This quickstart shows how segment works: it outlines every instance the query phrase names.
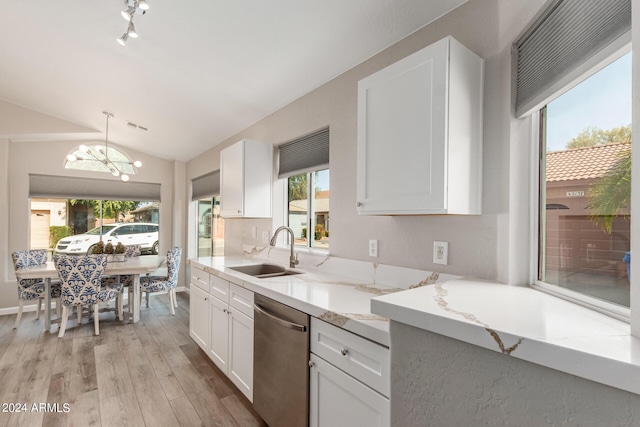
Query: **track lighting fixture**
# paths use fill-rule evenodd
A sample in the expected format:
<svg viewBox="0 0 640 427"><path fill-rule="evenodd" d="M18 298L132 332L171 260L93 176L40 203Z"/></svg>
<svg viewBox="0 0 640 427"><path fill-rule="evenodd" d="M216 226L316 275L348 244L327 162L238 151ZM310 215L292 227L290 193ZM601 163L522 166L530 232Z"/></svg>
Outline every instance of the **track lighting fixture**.
<svg viewBox="0 0 640 427"><path fill-rule="evenodd" d="M127 30L124 35L117 39L117 41L120 45L125 46L128 38L138 38L138 33L136 32L134 22L133 24L134 15L138 14L142 15L146 13L149 8L149 4L144 0L124 0L126 10L121 11L122 17L128 22L129 22Z"/></svg>

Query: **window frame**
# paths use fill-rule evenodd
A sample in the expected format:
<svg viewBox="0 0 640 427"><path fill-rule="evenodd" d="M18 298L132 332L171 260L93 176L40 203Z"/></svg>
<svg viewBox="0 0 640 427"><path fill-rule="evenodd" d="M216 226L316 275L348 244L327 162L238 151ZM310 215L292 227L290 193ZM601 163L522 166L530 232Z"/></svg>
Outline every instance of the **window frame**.
<svg viewBox="0 0 640 427"><path fill-rule="evenodd" d="M632 51L631 41L629 37L624 36L613 43L617 48L588 69L567 83L553 95L548 97L540 108L530 115L531 125L531 138L530 143L531 149L531 193L529 201L531 207L530 226L531 245L530 250L530 265L531 287L535 289L569 301L628 323L631 323L631 314L634 304L632 285L630 283L630 307L628 308L539 280L542 263L541 256L543 243L541 237L542 224L544 215L542 211L544 191L541 187L544 171L541 167L543 154L542 148L545 122L542 111L548 104L626 54ZM640 166L632 166L632 190L634 186L635 177L640 170ZM640 238L631 226L631 242ZM620 48L622 38L627 40ZM633 271L633 257L631 263ZM631 204L633 207L633 195ZM632 123L634 118L632 113Z"/></svg>

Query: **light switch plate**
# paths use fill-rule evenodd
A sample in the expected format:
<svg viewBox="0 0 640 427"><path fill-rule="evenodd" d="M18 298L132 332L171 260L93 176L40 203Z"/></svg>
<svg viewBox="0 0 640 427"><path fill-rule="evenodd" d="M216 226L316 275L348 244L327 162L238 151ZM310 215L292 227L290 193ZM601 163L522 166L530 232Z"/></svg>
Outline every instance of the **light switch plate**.
<svg viewBox="0 0 640 427"><path fill-rule="evenodd" d="M448 265L448 242L434 241L433 252L433 263L437 264Z"/></svg>
<svg viewBox="0 0 640 427"><path fill-rule="evenodd" d="M269 231L262 231L262 243L268 244L269 243L270 237Z"/></svg>

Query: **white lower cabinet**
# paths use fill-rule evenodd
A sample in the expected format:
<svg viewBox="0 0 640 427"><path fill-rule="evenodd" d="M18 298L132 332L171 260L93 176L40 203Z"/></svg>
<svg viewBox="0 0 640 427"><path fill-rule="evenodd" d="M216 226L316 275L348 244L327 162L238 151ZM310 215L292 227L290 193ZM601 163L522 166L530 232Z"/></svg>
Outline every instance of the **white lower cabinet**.
<svg viewBox="0 0 640 427"><path fill-rule="evenodd" d="M389 400L377 392L312 353L310 357L312 366L310 372L310 427L317 427L356 426L381 427L390 425Z"/></svg>
<svg viewBox="0 0 640 427"><path fill-rule="evenodd" d="M357 426L385 427L390 425L389 379L389 349L322 321L312 317L310 344L310 427Z"/></svg>
<svg viewBox="0 0 640 427"><path fill-rule="evenodd" d="M230 379L249 400L253 402L253 336L254 332L253 317L253 292L213 275L192 267L192 277L190 291L190 336L203 349L218 368L227 375ZM206 286L208 291L203 290Z"/></svg>
<svg viewBox="0 0 640 427"><path fill-rule="evenodd" d="M215 364L219 367L250 401L253 401L253 293L230 282L229 287L229 302L223 301L214 296L210 298L211 332L209 356Z"/></svg>
<svg viewBox="0 0 640 427"><path fill-rule="evenodd" d="M210 337L210 326L211 324L209 316L210 312L209 307L209 294L198 287L192 285L190 289L190 335L195 342L205 351L208 350Z"/></svg>

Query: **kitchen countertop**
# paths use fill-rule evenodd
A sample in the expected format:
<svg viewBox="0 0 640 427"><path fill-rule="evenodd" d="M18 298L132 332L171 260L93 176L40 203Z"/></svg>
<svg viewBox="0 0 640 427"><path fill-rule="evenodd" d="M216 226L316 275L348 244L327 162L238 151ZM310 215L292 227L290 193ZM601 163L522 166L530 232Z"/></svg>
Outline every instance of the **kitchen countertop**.
<svg viewBox="0 0 640 427"><path fill-rule="evenodd" d="M372 314L370 310L371 298L403 290L403 289L374 283L324 272L304 269L295 269L305 273L302 274L260 279L229 269L234 266L256 264L263 262L276 263L272 261L237 256L190 259L190 264L238 285L287 305L385 346L389 347L389 324L387 318Z"/></svg>
<svg viewBox="0 0 640 427"><path fill-rule="evenodd" d="M630 332L630 325L590 309L528 287L510 286L494 282L468 279L458 279L380 297L372 298L372 312L401 323L433 332L524 360L634 393L640 394L640 339L633 337Z"/></svg>

